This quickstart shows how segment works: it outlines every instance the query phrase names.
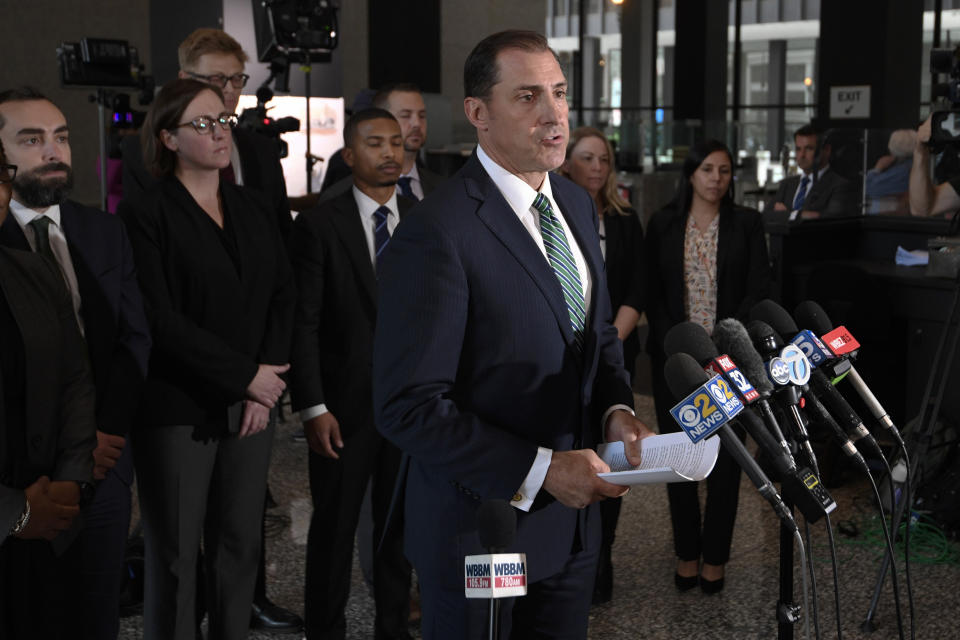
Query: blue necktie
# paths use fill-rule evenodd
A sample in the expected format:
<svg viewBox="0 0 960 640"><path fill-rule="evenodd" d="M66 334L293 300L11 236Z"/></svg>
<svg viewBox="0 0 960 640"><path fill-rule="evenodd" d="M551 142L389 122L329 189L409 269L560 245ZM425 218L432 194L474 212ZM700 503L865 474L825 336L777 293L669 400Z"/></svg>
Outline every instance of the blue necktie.
<svg viewBox="0 0 960 640"><path fill-rule="evenodd" d="M375 225L374 239L375 241L375 253L376 257L375 262L378 263L380 255L390 240L390 234L387 223L387 218L391 211L385 206L380 206L373 214Z"/></svg>
<svg viewBox="0 0 960 640"><path fill-rule="evenodd" d="M412 178L409 176L402 176L398 178L398 185L401 195L406 197L415 201L419 201L419 198L414 193L411 186Z"/></svg>
<svg viewBox="0 0 960 640"><path fill-rule="evenodd" d="M570 321L578 351L582 353L586 316L584 294L575 260L568 244L564 230L553 210L549 200L542 193L538 193L532 206L539 212L541 232L548 258L561 286L568 311Z"/></svg>
<svg viewBox="0 0 960 640"><path fill-rule="evenodd" d="M808 185L811 179L809 175L805 175L802 179L793 204L793 210L800 210L804 203Z"/></svg>

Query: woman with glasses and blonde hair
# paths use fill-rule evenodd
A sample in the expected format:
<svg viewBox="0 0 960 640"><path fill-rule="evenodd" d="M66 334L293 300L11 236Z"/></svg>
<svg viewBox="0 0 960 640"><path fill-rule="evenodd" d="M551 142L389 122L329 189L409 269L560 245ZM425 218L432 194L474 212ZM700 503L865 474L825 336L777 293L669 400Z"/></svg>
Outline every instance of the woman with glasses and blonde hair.
<svg viewBox="0 0 960 640"><path fill-rule="evenodd" d="M623 346L625 366L633 380L636 359L640 351L636 327L643 309L644 288L643 231L636 213L618 192L612 145L600 130L592 127L579 127L571 133L565 161L558 172L585 189L594 200L598 212L601 249L605 259L608 290L614 315L613 322ZM600 506L601 510L603 538L594 595L594 604L608 602L612 596L612 569L611 552L621 505L621 498L604 500Z"/></svg>
<svg viewBox="0 0 960 640"><path fill-rule="evenodd" d="M273 431L271 413L286 385L280 376L288 369L295 291L292 274L272 208L259 194L221 179L221 173L230 163L235 115L226 111L220 88L192 79L177 79L162 88L149 111L141 134L145 163L161 181L136 199L123 201L118 209L128 229L154 342L138 427L131 434L146 543L145 638L193 639L197 556L203 532L209 638L243 638L247 635L259 554L261 521Z"/></svg>

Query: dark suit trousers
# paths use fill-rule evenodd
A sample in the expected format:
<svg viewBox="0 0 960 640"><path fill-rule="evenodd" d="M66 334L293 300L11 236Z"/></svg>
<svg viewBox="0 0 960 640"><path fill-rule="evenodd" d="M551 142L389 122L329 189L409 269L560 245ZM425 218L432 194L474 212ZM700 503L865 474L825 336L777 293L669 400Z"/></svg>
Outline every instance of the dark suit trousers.
<svg viewBox="0 0 960 640"><path fill-rule="evenodd" d="M702 559L706 563L714 565L724 565L729 559L738 502L741 469L722 444L716 464L707 479L707 497L702 519L698 492L699 482L680 482L667 484L667 489L674 536L675 553L680 560L689 561ZM660 433L678 432L680 428L669 413L669 409L675 404L662 376L654 376L653 383L656 411ZM745 438L743 434L738 434L741 440Z"/></svg>
<svg viewBox="0 0 960 640"><path fill-rule="evenodd" d="M64 613L66 604L79 595L75 592L76 576L70 573L65 563L54 555L51 544L44 540L23 540L8 536L0 545L0 638L13 640L42 638L46 640L71 640L76 637L79 622Z"/></svg>
<svg viewBox="0 0 960 640"><path fill-rule="evenodd" d="M401 457L399 450L381 437L371 426L345 437L339 460L326 458L311 451L309 455L310 488L314 507L307 543L305 591L305 624L307 640L343 639L346 632L345 609L349 596L354 540L361 506L368 481L372 480L371 494L374 524L374 592L376 608L375 639L407 638L411 568L403 553L402 526L391 525L387 537L383 535Z"/></svg>
<svg viewBox="0 0 960 640"><path fill-rule="evenodd" d="M128 535L131 513L131 486L134 473L131 446L128 442L116 464L97 485L92 501L84 507L81 514L82 524L78 537L63 557L80 580L77 597L72 599L65 615L75 620L74 637L90 640L116 640L119 632L119 601L122 582L123 557Z"/></svg>
<svg viewBox="0 0 960 640"><path fill-rule="evenodd" d="M562 571L552 576L529 585L527 596L501 599L499 637L514 640L578 640L586 638L590 607L598 559L599 545L595 544L584 550L577 533L573 551ZM465 599L463 588L451 590L420 581L422 611L421 629L424 640L483 640L489 637L489 599ZM594 528L593 539L600 532Z"/></svg>
<svg viewBox="0 0 960 640"><path fill-rule="evenodd" d="M137 429L132 435L145 542L144 640L194 640L197 560L202 532L206 575L205 595L209 616L208 640L230 640L247 637L261 542L261 527L267 474L274 431L272 424L263 432L242 439L232 436L202 440L194 439L194 426L174 426Z"/></svg>

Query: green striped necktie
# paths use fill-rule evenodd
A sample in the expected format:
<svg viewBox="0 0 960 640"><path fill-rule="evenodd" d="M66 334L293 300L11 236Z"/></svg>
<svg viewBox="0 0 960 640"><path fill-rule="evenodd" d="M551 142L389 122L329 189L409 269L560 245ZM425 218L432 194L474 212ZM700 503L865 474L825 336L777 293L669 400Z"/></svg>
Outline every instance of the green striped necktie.
<svg viewBox="0 0 960 640"><path fill-rule="evenodd" d="M568 311L577 349L582 353L586 316L584 294L576 263L567 240L563 227L554 212L548 198L539 192L532 205L539 213L541 233L548 258L561 286Z"/></svg>

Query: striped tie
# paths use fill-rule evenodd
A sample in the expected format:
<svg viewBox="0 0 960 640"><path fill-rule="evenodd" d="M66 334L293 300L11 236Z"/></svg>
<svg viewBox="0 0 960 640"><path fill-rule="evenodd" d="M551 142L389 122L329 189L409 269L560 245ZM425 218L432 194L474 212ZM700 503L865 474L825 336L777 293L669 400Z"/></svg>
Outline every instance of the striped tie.
<svg viewBox="0 0 960 640"><path fill-rule="evenodd" d="M549 199L539 192L532 205L539 213L541 233L548 258L561 286L567 307L577 349L582 353L586 316L584 294L575 260L569 246L563 227L554 213Z"/></svg>
<svg viewBox="0 0 960 640"><path fill-rule="evenodd" d="M376 257L375 262L379 263L379 258L382 252L390 241L390 234L387 223L387 219L390 211L386 206L380 206L373 214L375 227L374 228L375 252Z"/></svg>

